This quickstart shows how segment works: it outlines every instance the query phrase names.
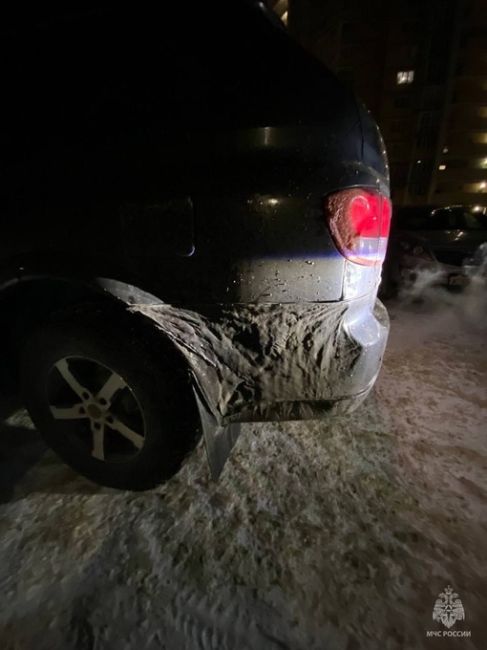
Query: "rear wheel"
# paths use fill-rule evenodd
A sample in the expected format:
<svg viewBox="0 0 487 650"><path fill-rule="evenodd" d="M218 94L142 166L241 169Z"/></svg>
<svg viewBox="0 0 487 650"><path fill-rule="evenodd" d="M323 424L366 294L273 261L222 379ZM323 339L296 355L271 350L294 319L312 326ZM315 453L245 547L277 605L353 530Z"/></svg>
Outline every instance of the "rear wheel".
<svg viewBox="0 0 487 650"><path fill-rule="evenodd" d="M130 489L147 489L170 477L178 470L185 455L194 445L197 429L197 411L184 367L175 353L160 342L149 325L142 326L136 317L93 308L64 312L33 334L24 349L21 364L22 392L32 420L48 444L72 467L92 480L107 486Z"/></svg>

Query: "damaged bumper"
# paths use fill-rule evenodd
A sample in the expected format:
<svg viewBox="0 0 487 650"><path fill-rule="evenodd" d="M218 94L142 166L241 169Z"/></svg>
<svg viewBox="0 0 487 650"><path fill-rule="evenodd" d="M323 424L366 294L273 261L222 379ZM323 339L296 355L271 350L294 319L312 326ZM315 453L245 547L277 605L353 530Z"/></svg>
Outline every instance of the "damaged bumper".
<svg viewBox="0 0 487 650"><path fill-rule="evenodd" d="M331 303L270 304L266 303L225 305L210 308L184 309L166 305L138 305L131 308L149 318L176 346L187 360L192 373L210 469L214 479L218 478L239 435L241 422L304 419L349 413L361 403L372 387L379 371L388 335L389 321L385 308L380 301L368 297L355 300Z"/></svg>
<svg viewBox="0 0 487 650"><path fill-rule="evenodd" d="M177 347L187 360L193 376L196 391L204 407L220 426L233 422L302 419L317 417L327 413L343 413L352 410L368 393L378 375L390 325L383 303L367 298L332 303L260 304L221 305L209 308L184 309L166 305L139 305L134 308L152 320Z"/></svg>

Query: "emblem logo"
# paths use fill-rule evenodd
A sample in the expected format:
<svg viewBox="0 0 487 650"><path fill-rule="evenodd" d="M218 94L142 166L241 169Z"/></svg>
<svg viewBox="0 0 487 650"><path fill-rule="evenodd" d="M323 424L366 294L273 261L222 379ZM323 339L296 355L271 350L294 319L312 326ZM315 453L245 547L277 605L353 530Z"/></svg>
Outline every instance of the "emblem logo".
<svg viewBox="0 0 487 650"><path fill-rule="evenodd" d="M462 602L457 593L454 592L450 585L444 591L440 593L434 605L432 617L434 621L440 622L449 629L458 621L461 621L465 619L465 614Z"/></svg>

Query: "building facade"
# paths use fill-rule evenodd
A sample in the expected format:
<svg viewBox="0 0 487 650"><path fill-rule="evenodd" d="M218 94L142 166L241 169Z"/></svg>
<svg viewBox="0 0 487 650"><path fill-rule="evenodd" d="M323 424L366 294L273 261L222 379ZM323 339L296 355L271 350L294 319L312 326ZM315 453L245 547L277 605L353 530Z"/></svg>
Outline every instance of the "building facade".
<svg viewBox="0 0 487 650"><path fill-rule="evenodd" d="M392 2L388 0L289 0L286 16L289 30L299 42L336 72L361 98L379 123L386 142L391 170L393 198L396 204L434 203L442 205L461 203L487 206L487 0L407 0Z"/></svg>

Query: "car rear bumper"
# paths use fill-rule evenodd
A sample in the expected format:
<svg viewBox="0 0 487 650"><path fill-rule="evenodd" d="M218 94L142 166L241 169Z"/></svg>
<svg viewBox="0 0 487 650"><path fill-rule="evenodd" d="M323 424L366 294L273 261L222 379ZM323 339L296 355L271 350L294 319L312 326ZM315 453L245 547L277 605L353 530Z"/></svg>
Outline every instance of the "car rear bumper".
<svg viewBox="0 0 487 650"><path fill-rule="evenodd" d="M372 294L359 299L333 303L235 304L183 309L165 305L137 305L131 308L149 317L168 338L178 347L189 363L198 396L218 424L242 421L258 421L304 419L351 411L363 400L373 385L379 371L388 335L389 323L386 309Z"/></svg>

